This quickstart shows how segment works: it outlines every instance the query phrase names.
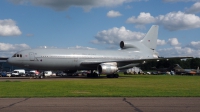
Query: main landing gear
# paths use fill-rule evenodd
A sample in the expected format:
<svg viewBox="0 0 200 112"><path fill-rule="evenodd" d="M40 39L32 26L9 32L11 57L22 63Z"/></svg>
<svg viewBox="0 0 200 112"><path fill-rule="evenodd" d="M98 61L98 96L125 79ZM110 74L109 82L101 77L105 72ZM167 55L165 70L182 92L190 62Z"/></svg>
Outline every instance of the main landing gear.
<svg viewBox="0 0 200 112"><path fill-rule="evenodd" d="M87 76L89 78L98 78L100 75L95 72L93 71L95 70L91 70L91 73L88 73ZM114 74L105 75L108 77L106 78L118 78L120 76L116 73Z"/></svg>
<svg viewBox="0 0 200 112"><path fill-rule="evenodd" d="M107 75L107 78L118 78L120 76L117 74L111 74Z"/></svg>
<svg viewBox="0 0 200 112"><path fill-rule="evenodd" d="M89 73L88 72L87 77L91 78L95 78L99 77L99 74L98 74L92 70L91 69L91 73Z"/></svg>

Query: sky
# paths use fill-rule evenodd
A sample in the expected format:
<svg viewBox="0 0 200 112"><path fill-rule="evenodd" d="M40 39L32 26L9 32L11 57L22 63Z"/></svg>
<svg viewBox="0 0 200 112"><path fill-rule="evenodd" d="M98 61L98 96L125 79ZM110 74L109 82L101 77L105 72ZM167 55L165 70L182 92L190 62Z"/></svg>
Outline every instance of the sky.
<svg viewBox="0 0 200 112"><path fill-rule="evenodd" d="M138 41L142 39L152 25L159 25L159 31L156 50L159 54L159 56L166 57L187 56L200 57L200 0L0 0L0 57L11 57L15 52L26 49L43 48L60 48L91 49L116 50L120 49L119 45L120 41Z"/></svg>

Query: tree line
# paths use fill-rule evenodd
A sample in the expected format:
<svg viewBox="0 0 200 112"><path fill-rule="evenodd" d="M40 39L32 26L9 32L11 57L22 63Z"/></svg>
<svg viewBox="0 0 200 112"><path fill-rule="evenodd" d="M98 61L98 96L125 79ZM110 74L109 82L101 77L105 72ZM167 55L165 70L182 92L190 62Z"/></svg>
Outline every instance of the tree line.
<svg viewBox="0 0 200 112"><path fill-rule="evenodd" d="M178 64L184 69L197 69L197 67L200 67L200 58L194 58L190 59L186 59L182 60L178 59L162 60L158 61L148 61L140 66L141 69L145 71L148 70L153 70L153 68L167 68L174 65L174 64Z"/></svg>

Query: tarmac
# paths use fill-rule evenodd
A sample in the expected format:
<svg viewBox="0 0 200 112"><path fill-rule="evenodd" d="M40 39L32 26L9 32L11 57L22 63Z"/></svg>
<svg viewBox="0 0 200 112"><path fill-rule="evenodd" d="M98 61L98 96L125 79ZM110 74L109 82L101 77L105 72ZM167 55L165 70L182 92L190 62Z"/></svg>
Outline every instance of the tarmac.
<svg viewBox="0 0 200 112"><path fill-rule="evenodd" d="M191 97L187 98L179 97L152 97L130 98L100 98L94 97L96 98L90 98L86 97L88 98L0 98L0 112L45 112L43 111L50 112L102 112L200 112L200 98Z"/></svg>

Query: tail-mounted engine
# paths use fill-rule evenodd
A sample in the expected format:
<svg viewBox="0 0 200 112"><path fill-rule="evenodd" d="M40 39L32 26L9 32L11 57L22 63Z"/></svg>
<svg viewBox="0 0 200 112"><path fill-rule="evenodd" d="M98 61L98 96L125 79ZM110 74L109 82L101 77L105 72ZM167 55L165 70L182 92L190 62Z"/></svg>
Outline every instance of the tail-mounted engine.
<svg viewBox="0 0 200 112"><path fill-rule="evenodd" d="M120 44L120 48L123 49L134 48L138 48L134 45L138 43L132 42L127 42L121 41Z"/></svg>

